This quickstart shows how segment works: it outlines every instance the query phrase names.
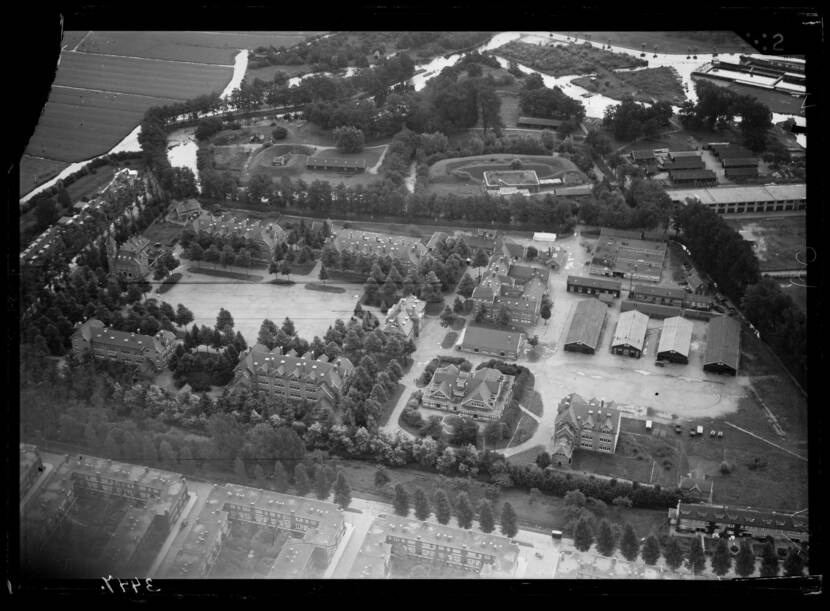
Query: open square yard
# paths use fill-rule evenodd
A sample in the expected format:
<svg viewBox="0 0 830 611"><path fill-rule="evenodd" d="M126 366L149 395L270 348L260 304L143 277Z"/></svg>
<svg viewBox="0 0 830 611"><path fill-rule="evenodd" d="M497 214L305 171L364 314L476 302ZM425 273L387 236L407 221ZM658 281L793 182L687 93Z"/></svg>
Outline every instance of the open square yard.
<svg viewBox="0 0 830 611"><path fill-rule="evenodd" d="M322 337L336 319L349 320L362 290L360 285L346 285L344 294L307 290L306 282L317 282L317 267L308 275L290 275L287 279L296 282L292 285L278 285L269 283L273 279L264 273L260 282L249 282L200 274L187 271L186 266L179 282L162 297L174 306L180 302L194 313L194 324L214 326L220 308L225 308L233 316L236 330L240 331L249 345L255 345L262 321L267 318L279 325L287 316L294 321L298 334L309 341L315 336ZM227 268L244 273L251 273L251 269Z"/></svg>
<svg viewBox="0 0 830 611"><path fill-rule="evenodd" d="M745 239L753 242L755 251L759 261L761 271L792 270L798 270L806 268L800 261L805 261L806 233L806 217L801 215L776 218L746 219L730 219L726 222L742 235Z"/></svg>

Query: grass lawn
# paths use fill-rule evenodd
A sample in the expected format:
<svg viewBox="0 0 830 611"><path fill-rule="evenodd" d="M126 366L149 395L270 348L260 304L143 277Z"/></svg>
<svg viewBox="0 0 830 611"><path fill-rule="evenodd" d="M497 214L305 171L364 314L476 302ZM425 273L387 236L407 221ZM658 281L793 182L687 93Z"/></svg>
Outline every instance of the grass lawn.
<svg viewBox="0 0 830 611"><path fill-rule="evenodd" d="M781 285L782 291L786 294L790 296L803 313L807 314L808 288L794 284L790 283Z"/></svg>
<svg viewBox="0 0 830 611"><path fill-rule="evenodd" d="M572 470L605 475L644 483L648 483L652 469L652 462L648 460L622 456L618 454L607 454L598 452L584 451L576 449L573 454Z"/></svg>
<svg viewBox="0 0 830 611"><path fill-rule="evenodd" d="M525 392L525 395L522 399L521 405L530 412L540 417L543 415L543 405L541 395L536 391Z"/></svg>
<svg viewBox="0 0 830 611"><path fill-rule="evenodd" d="M24 195L34 188L54 177L69 165L69 162L58 161L50 159L41 158L28 155L23 155L20 160L20 173L19 180L20 196Z"/></svg>
<svg viewBox="0 0 830 611"><path fill-rule="evenodd" d="M528 415L523 413L523 414L517 424L515 431L511 433L511 436L506 447L514 447L523 443L532 437L538 428L540 422Z"/></svg>
<svg viewBox="0 0 830 611"><path fill-rule="evenodd" d="M200 274L219 277L256 282L262 281L263 277L256 275L205 268L195 266L191 266L187 271Z"/></svg>
<svg viewBox="0 0 830 611"><path fill-rule="evenodd" d="M172 289L182 276L182 274L177 272L164 279L158 287L156 292L159 294L163 294L167 292Z"/></svg>
<svg viewBox="0 0 830 611"><path fill-rule="evenodd" d="M500 116L505 127L515 127L520 115L518 95L515 92L498 90L497 93L501 99Z"/></svg>
<svg viewBox="0 0 830 611"><path fill-rule="evenodd" d="M444 304L443 299L441 302L437 302L427 303L425 310L425 314L431 316L436 316L440 315L444 308Z"/></svg>
<svg viewBox="0 0 830 611"><path fill-rule="evenodd" d="M304 287L308 290L311 290L323 292L336 293L343 293L347 291L343 288L338 286L330 285L326 285L319 283L314 282L310 283L306 283Z"/></svg>
<svg viewBox="0 0 830 611"><path fill-rule="evenodd" d="M381 427L385 426L400 397L406 388L403 384L397 383L396 389L382 407L378 422L378 426Z"/></svg>
<svg viewBox="0 0 830 611"><path fill-rule="evenodd" d="M509 457L509 462L513 464L535 464L535 461L538 455L546 450L545 445L538 445L516 454Z"/></svg>
<svg viewBox="0 0 830 611"><path fill-rule="evenodd" d="M455 343L458 337L458 333L454 331L449 331L445 336L440 346L444 349L448 349L452 347Z"/></svg>
<svg viewBox="0 0 830 611"><path fill-rule="evenodd" d="M151 243L160 243L165 246L172 247L180 236L183 229L183 226L161 221L156 221L143 232L143 236L147 238Z"/></svg>
<svg viewBox="0 0 830 611"><path fill-rule="evenodd" d="M805 268L796 259L796 252L804 260L806 241L806 216L789 216L780 218L738 219L730 219L726 222L747 239L754 241L761 271L789 270Z"/></svg>
<svg viewBox="0 0 830 611"><path fill-rule="evenodd" d="M465 327L467 322L466 318L462 317L463 316L456 315L451 324L450 323L450 328L455 331L461 331Z"/></svg>
<svg viewBox="0 0 830 611"><path fill-rule="evenodd" d="M647 51L654 52L654 46L658 45L658 53L685 54L691 49L696 49L701 53L710 53L715 49L720 53L754 53L749 45L733 32L729 31L705 31L647 32L635 31L589 32L582 31L578 32L556 32L558 33L592 41L601 44L609 43L614 46L622 47L640 51L645 43Z"/></svg>
<svg viewBox="0 0 830 611"><path fill-rule="evenodd" d="M587 45L579 44L558 43L541 46L518 41L513 41L495 50L495 54L557 77L561 76L594 72L597 66L612 69L646 66L647 62L640 58L604 50Z"/></svg>
<svg viewBox="0 0 830 611"><path fill-rule="evenodd" d="M584 76L574 80L573 84L592 92L598 93L616 99L621 99L629 95L640 101L646 102L659 101L667 101L676 105L680 104L686 100L680 77L676 70L670 67L656 67L630 72L623 72L619 73L603 69L598 69L596 77Z"/></svg>
<svg viewBox="0 0 830 611"><path fill-rule="evenodd" d="M272 65L246 70L244 82L251 84L257 78L271 83L276 72L282 72L290 76L311 72L311 66L306 64L298 65Z"/></svg>
<svg viewBox="0 0 830 611"><path fill-rule="evenodd" d="M308 275L314 268L316 264L317 260L311 260L304 263L293 263L289 264L292 274L301 275Z"/></svg>
<svg viewBox="0 0 830 611"><path fill-rule="evenodd" d="M332 159L357 160L365 160L367 168L376 164L380 158L385 148L385 144L380 146L366 147L361 153L340 153L336 148L326 149L317 152L314 156L315 158Z"/></svg>

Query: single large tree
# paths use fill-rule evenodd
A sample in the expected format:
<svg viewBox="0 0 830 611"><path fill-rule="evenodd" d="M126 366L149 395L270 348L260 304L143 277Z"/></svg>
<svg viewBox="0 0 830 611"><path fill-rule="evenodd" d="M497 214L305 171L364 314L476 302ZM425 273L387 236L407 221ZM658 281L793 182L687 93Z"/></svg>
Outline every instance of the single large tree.
<svg viewBox="0 0 830 611"><path fill-rule="evenodd" d="M294 473L294 485L297 496L305 496L310 491L311 486L307 470L304 464L300 463L295 466Z"/></svg>
<svg viewBox="0 0 830 611"><path fill-rule="evenodd" d="M611 524L607 519L603 519L600 523L599 530L597 537L597 548L600 553L607 556L611 556L616 548L617 541L616 540L614 531Z"/></svg>
<svg viewBox="0 0 830 611"><path fill-rule="evenodd" d="M283 493L288 489L288 477L285 469L282 463L278 459L274 464L273 480L275 491Z"/></svg>
<svg viewBox="0 0 830 611"><path fill-rule="evenodd" d="M471 529L474 517L474 511L470 501L469 496L466 492L463 491L458 494L456 501L456 516L459 527L466 529Z"/></svg>
<svg viewBox="0 0 830 611"><path fill-rule="evenodd" d="M627 560L634 561L639 554L640 543L631 524L626 523L623 531L623 535L620 542L620 551Z"/></svg>
<svg viewBox="0 0 830 611"><path fill-rule="evenodd" d="M755 571L756 559L750 541L745 538L740 541L739 551L736 559L735 568L737 575L744 577L750 577Z"/></svg>
<svg viewBox="0 0 830 611"><path fill-rule="evenodd" d="M337 474L337 478L334 485L334 502L343 509L345 509L351 504L351 490L343 472L339 471Z"/></svg>
<svg viewBox="0 0 830 611"><path fill-rule="evenodd" d="M413 495L414 507L414 512L417 519L422 521L427 519L430 515L431 511L429 502L426 494L422 487L417 487Z"/></svg>
<svg viewBox="0 0 830 611"><path fill-rule="evenodd" d="M673 570L677 570L683 563L683 552L677 537L670 537L668 542L664 549L665 564Z"/></svg>
<svg viewBox="0 0 830 611"><path fill-rule="evenodd" d="M688 555L688 559L689 565L694 574L698 574L705 570L706 564L706 557L700 537L695 537L693 538Z"/></svg>
<svg viewBox="0 0 830 611"><path fill-rule="evenodd" d="M479 505L479 526L481 531L485 533L491 533L495 528L495 520L492 505L489 500L483 499Z"/></svg>
<svg viewBox="0 0 830 611"><path fill-rule="evenodd" d="M574 546L580 551L588 551L593 543L593 530L587 517L584 516L577 521L574 531Z"/></svg>
<svg viewBox="0 0 830 611"><path fill-rule="evenodd" d="M729 571L732 565L732 559L730 553L728 544L726 539L720 538L713 553L711 561L712 570L715 575L722 576L726 575Z"/></svg>
<svg viewBox="0 0 830 611"><path fill-rule="evenodd" d="M515 511L509 502L505 502L502 508L500 519L500 524L501 532L507 537L512 539L518 533L517 522L517 517Z"/></svg>
<svg viewBox="0 0 830 611"><path fill-rule="evenodd" d="M436 493L435 498L435 512L437 521L441 524L445 525L449 523L451 516L451 506L448 495L443 489L439 489Z"/></svg>
<svg viewBox="0 0 830 611"><path fill-rule="evenodd" d="M779 574L779 559L773 541L768 541L764 546L762 554L762 560L760 572L761 577L777 577Z"/></svg>
<svg viewBox="0 0 830 611"><path fill-rule="evenodd" d="M804 571L805 563L803 558L799 550L792 546L783 564L784 574L789 577L798 576L802 576Z"/></svg>
<svg viewBox="0 0 830 611"><path fill-rule="evenodd" d="M642 550L642 557L646 564L650 565L654 565L660 557L660 547L658 538L652 533L645 540Z"/></svg>
<svg viewBox="0 0 830 611"><path fill-rule="evenodd" d="M409 496L403 485L397 484L395 487L395 494L393 504L396 514L404 517L408 516L410 507L409 500Z"/></svg>
<svg viewBox="0 0 830 611"><path fill-rule="evenodd" d="M376 471L374 477L374 486L377 488L381 488L387 484L391 480L386 469L384 466L380 466Z"/></svg>

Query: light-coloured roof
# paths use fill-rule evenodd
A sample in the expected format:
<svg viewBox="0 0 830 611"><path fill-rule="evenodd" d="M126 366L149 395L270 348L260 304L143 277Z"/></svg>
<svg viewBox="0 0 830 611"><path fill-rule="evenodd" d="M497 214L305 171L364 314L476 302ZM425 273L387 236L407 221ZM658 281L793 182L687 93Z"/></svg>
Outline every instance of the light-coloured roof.
<svg viewBox="0 0 830 611"><path fill-rule="evenodd" d="M612 346L629 346L641 350L644 346L649 316L635 310L620 313L612 342Z"/></svg>
<svg viewBox="0 0 830 611"><path fill-rule="evenodd" d="M693 328L693 323L685 318L678 316L667 318L664 320L659 342L657 353L674 352L682 355L688 358L689 354Z"/></svg>
<svg viewBox="0 0 830 611"><path fill-rule="evenodd" d="M705 204L728 204L754 202L801 200L806 199L806 183L798 184L745 186L729 186L688 189L671 189L666 191L672 200L683 202L688 198L696 199Z"/></svg>

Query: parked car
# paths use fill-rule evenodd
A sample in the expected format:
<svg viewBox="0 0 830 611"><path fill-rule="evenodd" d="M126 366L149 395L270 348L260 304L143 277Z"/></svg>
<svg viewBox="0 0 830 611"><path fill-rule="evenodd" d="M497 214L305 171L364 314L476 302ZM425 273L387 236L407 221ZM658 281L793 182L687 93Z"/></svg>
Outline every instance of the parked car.
<svg viewBox="0 0 830 611"><path fill-rule="evenodd" d="M690 428L689 431L689 435L690 437L694 437L696 434L696 432L694 428Z"/></svg>
<svg viewBox="0 0 830 611"><path fill-rule="evenodd" d="M679 425L675 425L675 432L678 434L682 433L682 427Z"/></svg>
<svg viewBox="0 0 830 611"><path fill-rule="evenodd" d="M655 363L656 366L661 367L665 367L665 362L661 360L657 360Z"/></svg>
<svg viewBox="0 0 830 611"><path fill-rule="evenodd" d="M723 431L718 431L717 434L718 439L722 439L723 437Z"/></svg>
<svg viewBox="0 0 830 611"><path fill-rule="evenodd" d="M714 430L710 430L710 437L713 438L716 436L716 431Z"/></svg>

